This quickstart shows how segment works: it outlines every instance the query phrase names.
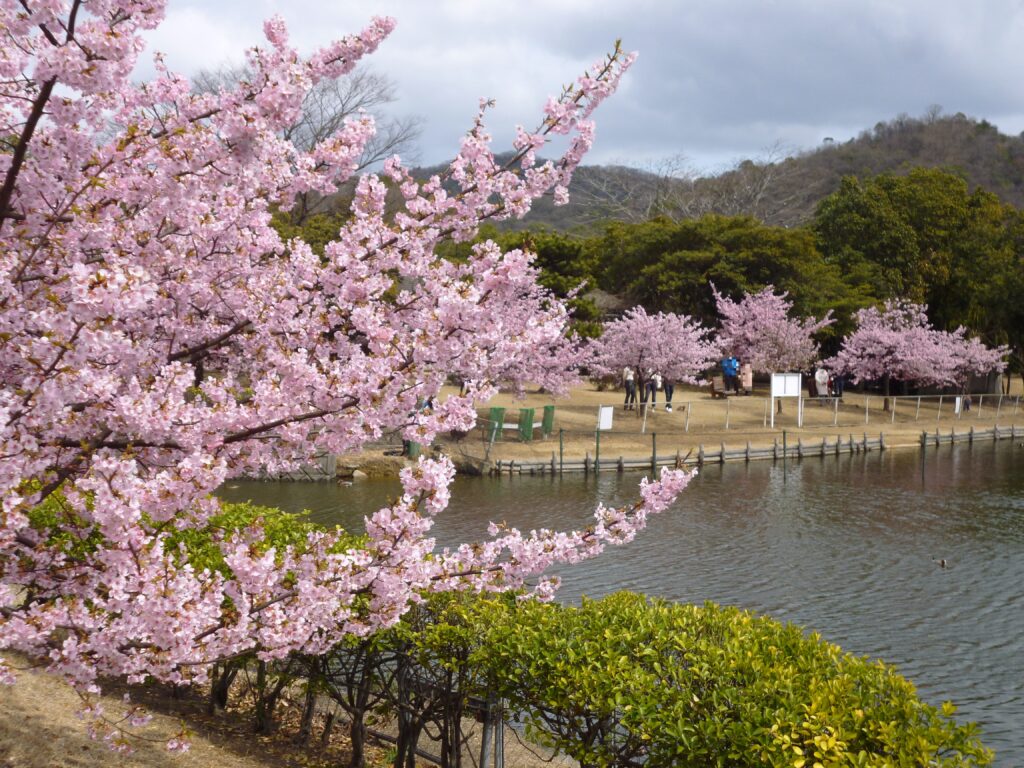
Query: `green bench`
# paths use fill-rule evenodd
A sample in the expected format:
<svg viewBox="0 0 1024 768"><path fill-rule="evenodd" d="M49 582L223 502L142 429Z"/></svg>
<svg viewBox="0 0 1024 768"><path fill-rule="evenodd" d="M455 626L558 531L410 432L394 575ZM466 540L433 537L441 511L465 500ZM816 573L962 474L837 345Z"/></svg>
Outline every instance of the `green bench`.
<svg viewBox="0 0 1024 768"><path fill-rule="evenodd" d="M506 409L502 407L491 407L485 427L487 440L491 442L502 439L504 430L517 430L521 442L532 442L535 429L540 429L543 438L548 438L553 431L555 409L554 405L543 406L543 413L541 421L535 421L535 408L519 408L518 422L505 422L505 415Z"/></svg>

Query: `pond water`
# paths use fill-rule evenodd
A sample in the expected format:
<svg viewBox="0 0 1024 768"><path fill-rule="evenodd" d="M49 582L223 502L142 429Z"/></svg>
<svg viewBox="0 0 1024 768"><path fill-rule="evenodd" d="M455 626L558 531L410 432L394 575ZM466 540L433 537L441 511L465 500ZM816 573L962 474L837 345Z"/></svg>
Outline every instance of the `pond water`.
<svg viewBox="0 0 1024 768"><path fill-rule="evenodd" d="M880 658L895 665L916 684L924 700L937 704L950 699L961 708L957 717L982 723L984 743L997 751L997 765L1024 765L1024 448L1006 441L917 451L898 451L808 459L801 462L734 464L704 468L670 512L657 516L632 544L608 550L597 559L563 570L560 598L569 601L628 588L677 601L735 604L815 631L853 653ZM585 526L598 500L610 504L634 499L640 475L604 473L599 476L458 478L450 507L438 520L434 530L440 544L483 538L488 520L504 520L518 528ZM397 493L396 481L358 481L352 485L232 482L221 494L232 500L250 500L295 511L310 509L313 519L361 530L362 516Z"/></svg>

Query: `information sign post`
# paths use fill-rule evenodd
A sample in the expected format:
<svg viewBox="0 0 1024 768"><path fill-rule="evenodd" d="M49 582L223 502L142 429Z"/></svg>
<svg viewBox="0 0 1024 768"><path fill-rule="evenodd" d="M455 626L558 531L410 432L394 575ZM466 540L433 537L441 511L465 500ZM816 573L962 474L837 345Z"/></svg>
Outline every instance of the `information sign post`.
<svg viewBox="0 0 1024 768"><path fill-rule="evenodd" d="M613 421L614 406L599 406L597 430L595 432L595 473L599 472L600 462L600 433L604 430L611 430Z"/></svg>
<svg viewBox="0 0 1024 768"><path fill-rule="evenodd" d="M794 397L798 399L797 413L798 427L802 427L803 408L802 397L802 375L798 373L773 373L771 381L771 427L774 428L775 404L775 398L781 398Z"/></svg>

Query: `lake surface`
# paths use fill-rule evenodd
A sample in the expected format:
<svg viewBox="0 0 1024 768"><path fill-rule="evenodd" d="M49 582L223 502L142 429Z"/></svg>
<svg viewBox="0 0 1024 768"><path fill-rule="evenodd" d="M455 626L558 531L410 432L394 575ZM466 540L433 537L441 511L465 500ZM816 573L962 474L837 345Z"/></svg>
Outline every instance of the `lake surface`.
<svg viewBox="0 0 1024 768"><path fill-rule="evenodd" d="M984 743L997 751L996 765L1024 765L1024 448L1005 441L916 451L897 451L791 461L786 466L764 462L707 467L691 484L671 511L655 518L633 544L610 549L596 559L564 570L560 599L571 601L627 588L679 601L736 605L811 629L850 652L886 660L915 682L923 698L935 705L950 699L961 708L957 717L982 723ZM433 529L440 544L483 538L488 520L504 520L518 528L585 526L598 500L610 504L633 500L640 475L604 473L599 476L459 478L454 485L452 503ZM233 482L222 493L231 500L251 500L295 511L310 509L313 519L361 530L363 515L385 503L400 488L395 481L358 481L351 485Z"/></svg>

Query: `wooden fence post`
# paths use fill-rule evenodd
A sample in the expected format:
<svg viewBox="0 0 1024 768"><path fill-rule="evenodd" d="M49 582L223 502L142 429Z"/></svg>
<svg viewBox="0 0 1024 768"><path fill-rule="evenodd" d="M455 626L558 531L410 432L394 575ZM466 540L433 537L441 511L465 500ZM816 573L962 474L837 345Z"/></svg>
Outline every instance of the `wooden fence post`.
<svg viewBox="0 0 1024 768"><path fill-rule="evenodd" d="M559 475L561 476L564 472L564 428L559 428Z"/></svg>

